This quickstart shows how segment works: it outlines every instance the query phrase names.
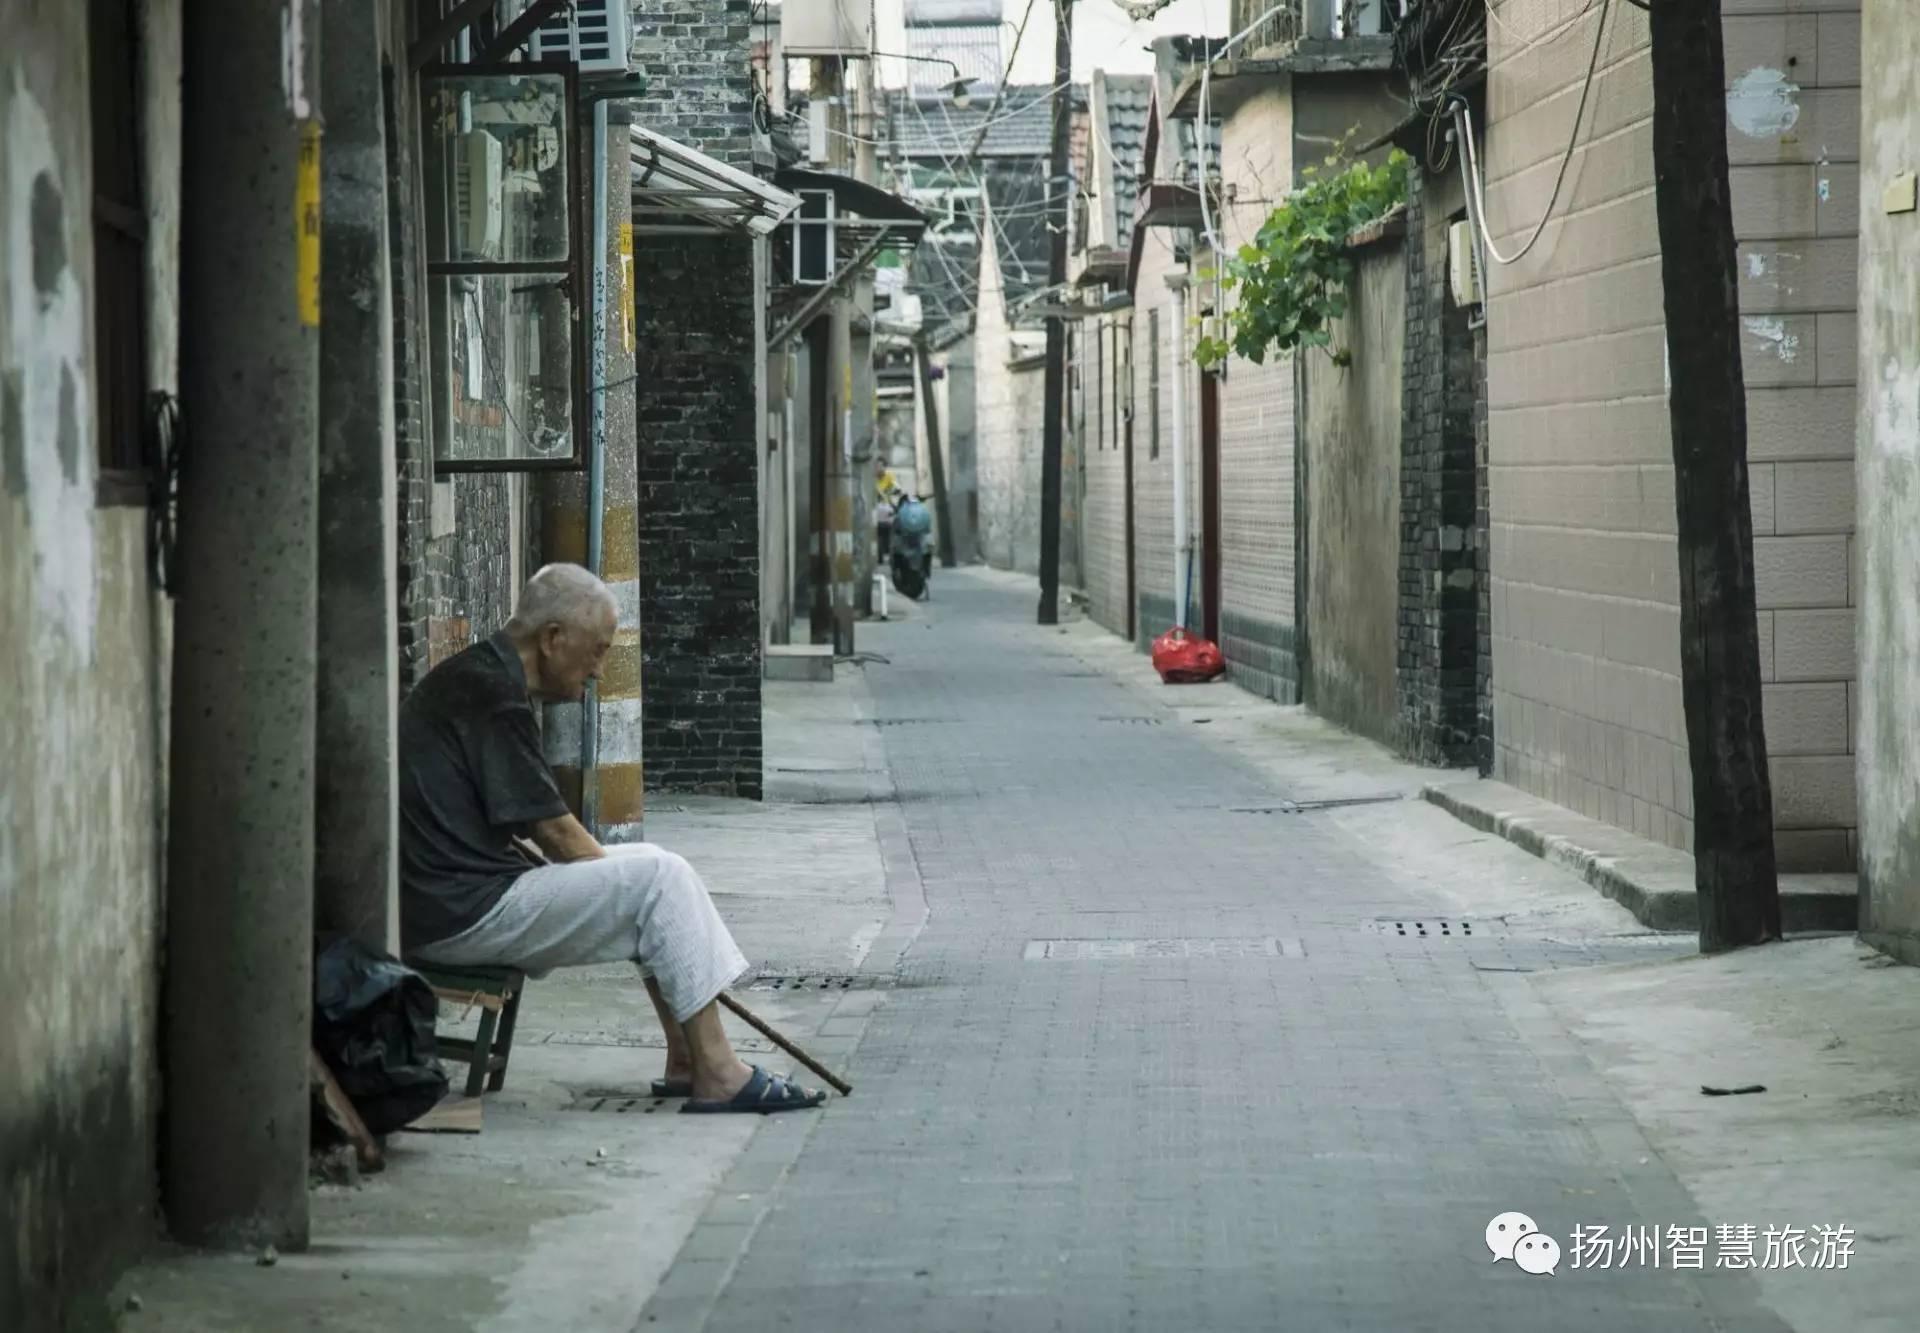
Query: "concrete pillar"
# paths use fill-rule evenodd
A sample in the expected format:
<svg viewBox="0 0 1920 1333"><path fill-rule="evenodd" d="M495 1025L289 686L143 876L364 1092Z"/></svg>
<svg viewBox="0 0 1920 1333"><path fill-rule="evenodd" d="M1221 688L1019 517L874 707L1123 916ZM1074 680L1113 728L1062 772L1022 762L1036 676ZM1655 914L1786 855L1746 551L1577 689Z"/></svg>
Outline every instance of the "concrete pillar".
<svg viewBox="0 0 1920 1333"><path fill-rule="evenodd" d="M1856 762L1859 821L1860 932L1866 941L1911 964L1920 964L1920 612L1916 612L1914 571L1920 564L1920 376L1920 294L1911 277L1920 267L1920 214L1914 203L1913 171L1920 160L1920 123L1911 112L1912 88L1920 73L1920 16L1898 0L1871 0L1863 6L1863 122L1873 130L1862 138L1859 359L1862 383L1857 460L1859 554L1855 605L1859 607Z"/></svg>
<svg viewBox="0 0 1920 1333"><path fill-rule="evenodd" d="M396 490L392 315L382 69L385 0L321 0L328 39L322 48L321 85L327 111L321 185L326 211L321 254L320 422L315 755L315 926L324 933L347 933L371 948L397 951L397 803L395 791L397 697Z"/></svg>
<svg viewBox="0 0 1920 1333"><path fill-rule="evenodd" d="M637 444L636 321L634 306L634 243L630 191L629 128L632 118L627 102L609 102L606 170L607 299L601 406L606 443L602 502L602 575L620 603L618 628L597 689L599 720L596 811L602 840L613 843L642 841L644 826L644 774L642 748L642 666Z"/></svg>
<svg viewBox="0 0 1920 1333"><path fill-rule="evenodd" d="M166 1084L163 1194L171 1235L192 1245L304 1247L307 1241L308 1069L312 983L316 562L315 507L320 292L320 41L318 0L264 6L243 0L205 0L185 12L182 195L193 203L181 222L181 392L192 451L182 480L174 679L164 1058Z"/></svg>

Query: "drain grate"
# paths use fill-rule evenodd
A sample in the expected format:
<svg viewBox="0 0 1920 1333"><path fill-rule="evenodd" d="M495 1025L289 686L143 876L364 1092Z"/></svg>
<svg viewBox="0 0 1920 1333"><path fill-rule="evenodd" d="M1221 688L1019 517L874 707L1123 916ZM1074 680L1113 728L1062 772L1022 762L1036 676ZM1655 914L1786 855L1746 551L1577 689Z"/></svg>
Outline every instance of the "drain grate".
<svg viewBox="0 0 1920 1333"><path fill-rule="evenodd" d="M1150 726L1157 726L1163 724L1163 719L1157 717L1143 716L1101 716L1097 720L1104 723Z"/></svg>
<svg viewBox="0 0 1920 1333"><path fill-rule="evenodd" d="M870 718L863 721L877 727L893 727L931 725L948 725L957 723L959 719L945 718Z"/></svg>
<svg viewBox="0 0 1920 1333"><path fill-rule="evenodd" d="M649 1095L636 1095L627 1090L608 1089L576 1091L574 1101L564 1109L579 1112L606 1112L618 1114L653 1114L664 1102Z"/></svg>
<svg viewBox="0 0 1920 1333"><path fill-rule="evenodd" d="M1268 937L1231 937L1227 938L1053 939L1027 941L1023 954L1025 961L1097 961L1163 958L1245 959L1250 958L1304 958L1304 949L1299 939Z"/></svg>
<svg viewBox="0 0 1920 1333"><path fill-rule="evenodd" d="M757 975L747 986L749 991L810 992L835 992L861 990L891 989L895 980L892 976L873 974L770 974Z"/></svg>
<svg viewBox="0 0 1920 1333"><path fill-rule="evenodd" d="M1258 815L1295 814L1347 807L1400 802L1406 798L1400 793L1384 793L1359 796L1300 800L1283 800L1270 805L1230 807L1228 813Z"/></svg>
<svg viewBox="0 0 1920 1333"><path fill-rule="evenodd" d="M1398 938L1466 939L1474 937L1475 932L1471 921L1438 919L1431 920L1383 918L1368 923L1368 928L1377 933Z"/></svg>
<svg viewBox="0 0 1920 1333"><path fill-rule="evenodd" d="M605 1031L553 1032L536 1037L529 1035L518 1038L521 1042L543 1045L600 1047L665 1051L667 1045L663 1035L635 1035ZM769 1054L778 1048L763 1038L751 1036L737 1036L731 1040L736 1050Z"/></svg>

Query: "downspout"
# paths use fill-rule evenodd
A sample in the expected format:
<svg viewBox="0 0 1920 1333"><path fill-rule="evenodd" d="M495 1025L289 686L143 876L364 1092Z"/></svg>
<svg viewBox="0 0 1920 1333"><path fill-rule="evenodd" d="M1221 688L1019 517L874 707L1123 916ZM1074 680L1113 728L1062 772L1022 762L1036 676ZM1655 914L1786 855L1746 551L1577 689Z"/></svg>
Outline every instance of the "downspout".
<svg viewBox="0 0 1920 1333"><path fill-rule="evenodd" d="M1166 280L1174 298L1171 337L1172 420L1171 441L1173 479L1174 627L1187 628L1188 568L1190 560L1187 502L1186 424L1187 404L1185 360L1188 276L1182 272L1170 275Z"/></svg>
<svg viewBox="0 0 1920 1333"><path fill-rule="evenodd" d="M606 430L606 306L608 233L606 187L607 182L608 118L606 102L597 99L593 105L592 149L593 153L590 348L591 383L587 513L587 568L598 577L603 573ZM598 836L598 760L599 742L597 682L589 682L583 706L581 738L582 822L592 834Z"/></svg>

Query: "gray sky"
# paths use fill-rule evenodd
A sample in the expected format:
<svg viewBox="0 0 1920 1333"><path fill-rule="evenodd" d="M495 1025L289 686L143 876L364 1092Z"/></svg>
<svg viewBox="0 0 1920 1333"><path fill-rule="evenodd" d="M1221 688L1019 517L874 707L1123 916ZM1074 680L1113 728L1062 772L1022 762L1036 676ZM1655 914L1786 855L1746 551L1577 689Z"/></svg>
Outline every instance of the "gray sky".
<svg viewBox="0 0 1920 1333"><path fill-rule="evenodd" d="M1110 0L1079 0L1074 9L1074 80L1085 81L1096 68L1116 72L1149 72L1153 63L1143 48L1154 36L1192 34L1226 36L1230 0L1179 0L1150 21L1136 24ZM1014 62L1012 83L1044 86L1052 82L1054 6L1051 0L1034 0L1032 16ZM885 52L905 49L902 0L875 0L878 44ZM1026 0L1003 0L1006 23L1002 50L1012 49L1015 28L1026 8ZM889 86L905 85L905 63L882 61L882 79Z"/></svg>

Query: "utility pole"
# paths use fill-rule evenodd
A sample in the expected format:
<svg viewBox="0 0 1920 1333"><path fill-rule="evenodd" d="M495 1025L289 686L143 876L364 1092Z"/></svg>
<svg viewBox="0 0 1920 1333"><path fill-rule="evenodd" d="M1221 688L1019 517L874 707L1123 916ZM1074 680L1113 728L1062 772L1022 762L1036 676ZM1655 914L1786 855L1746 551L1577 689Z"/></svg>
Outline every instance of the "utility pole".
<svg viewBox="0 0 1920 1333"><path fill-rule="evenodd" d="M823 464L825 488L821 530L816 533L815 573L829 589L831 639L837 656L850 656L855 650L853 491L859 480L852 475L853 379L851 357L852 333L852 299L843 287L828 303L826 401L816 406L817 419L824 423L824 456L817 450L814 458ZM827 106L829 171L844 173L850 161L844 63L841 57L815 57L809 94ZM823 593L816 587L816 607Z"/></svg>
<svg viewBox="0 0 1920 1333"><path fill-rule="evenodd" d="M1049 315L1046 326L1042 473L1041 477L1040 598L1037 623L1050 626L1059 622L1059 582L1066 326L1062 317ZM1053 0L1056 11L1052 136L1046 199L1050 247L1048 270L1048 287L1056 292L1066 280L1070 152L1072 49L1072 0Z"/></svg>
<svg viewBox="0 0 1920 1333"><path fill-rule="evenodd" d="M1681 620L1682 683L1694 797L1694 839L1701 950L1715 952L1778 939L1782 934L1769 767L1763 720L1747 452L1747 418L1739 329L1735 241L1731 215L1724 92L1725 60L1720 0L1662 0L1650 8L1654 110L1653 143L1667 339L1671 364L1670 413L1675 474Z"/></svg>
<svg viewBox="0 0 1920 1333"><path fill-rule="evenodd" d="M181 372L184 418L192 423L193 454L181 477L179 572L174 658L163 1025L164 1072L163 1200L172 1237L208 1247L305 1249L308 1238L308 1150L314 908L317 514L321 260L320 20L317 0L266 6L250 0L205 0L184 11L181 195L193 202L181 229Z"/></svg>
<svg viewBox="0 0 1920 1333"><path fill-rule="evenodd" d="M945 467L941 441L938 409L933 387L929 349L923 332L914 338L913 345L927 431L929 462L934 495L938 550L943 567L952 568L957 564L956 537L951 523Z"/></svg>

